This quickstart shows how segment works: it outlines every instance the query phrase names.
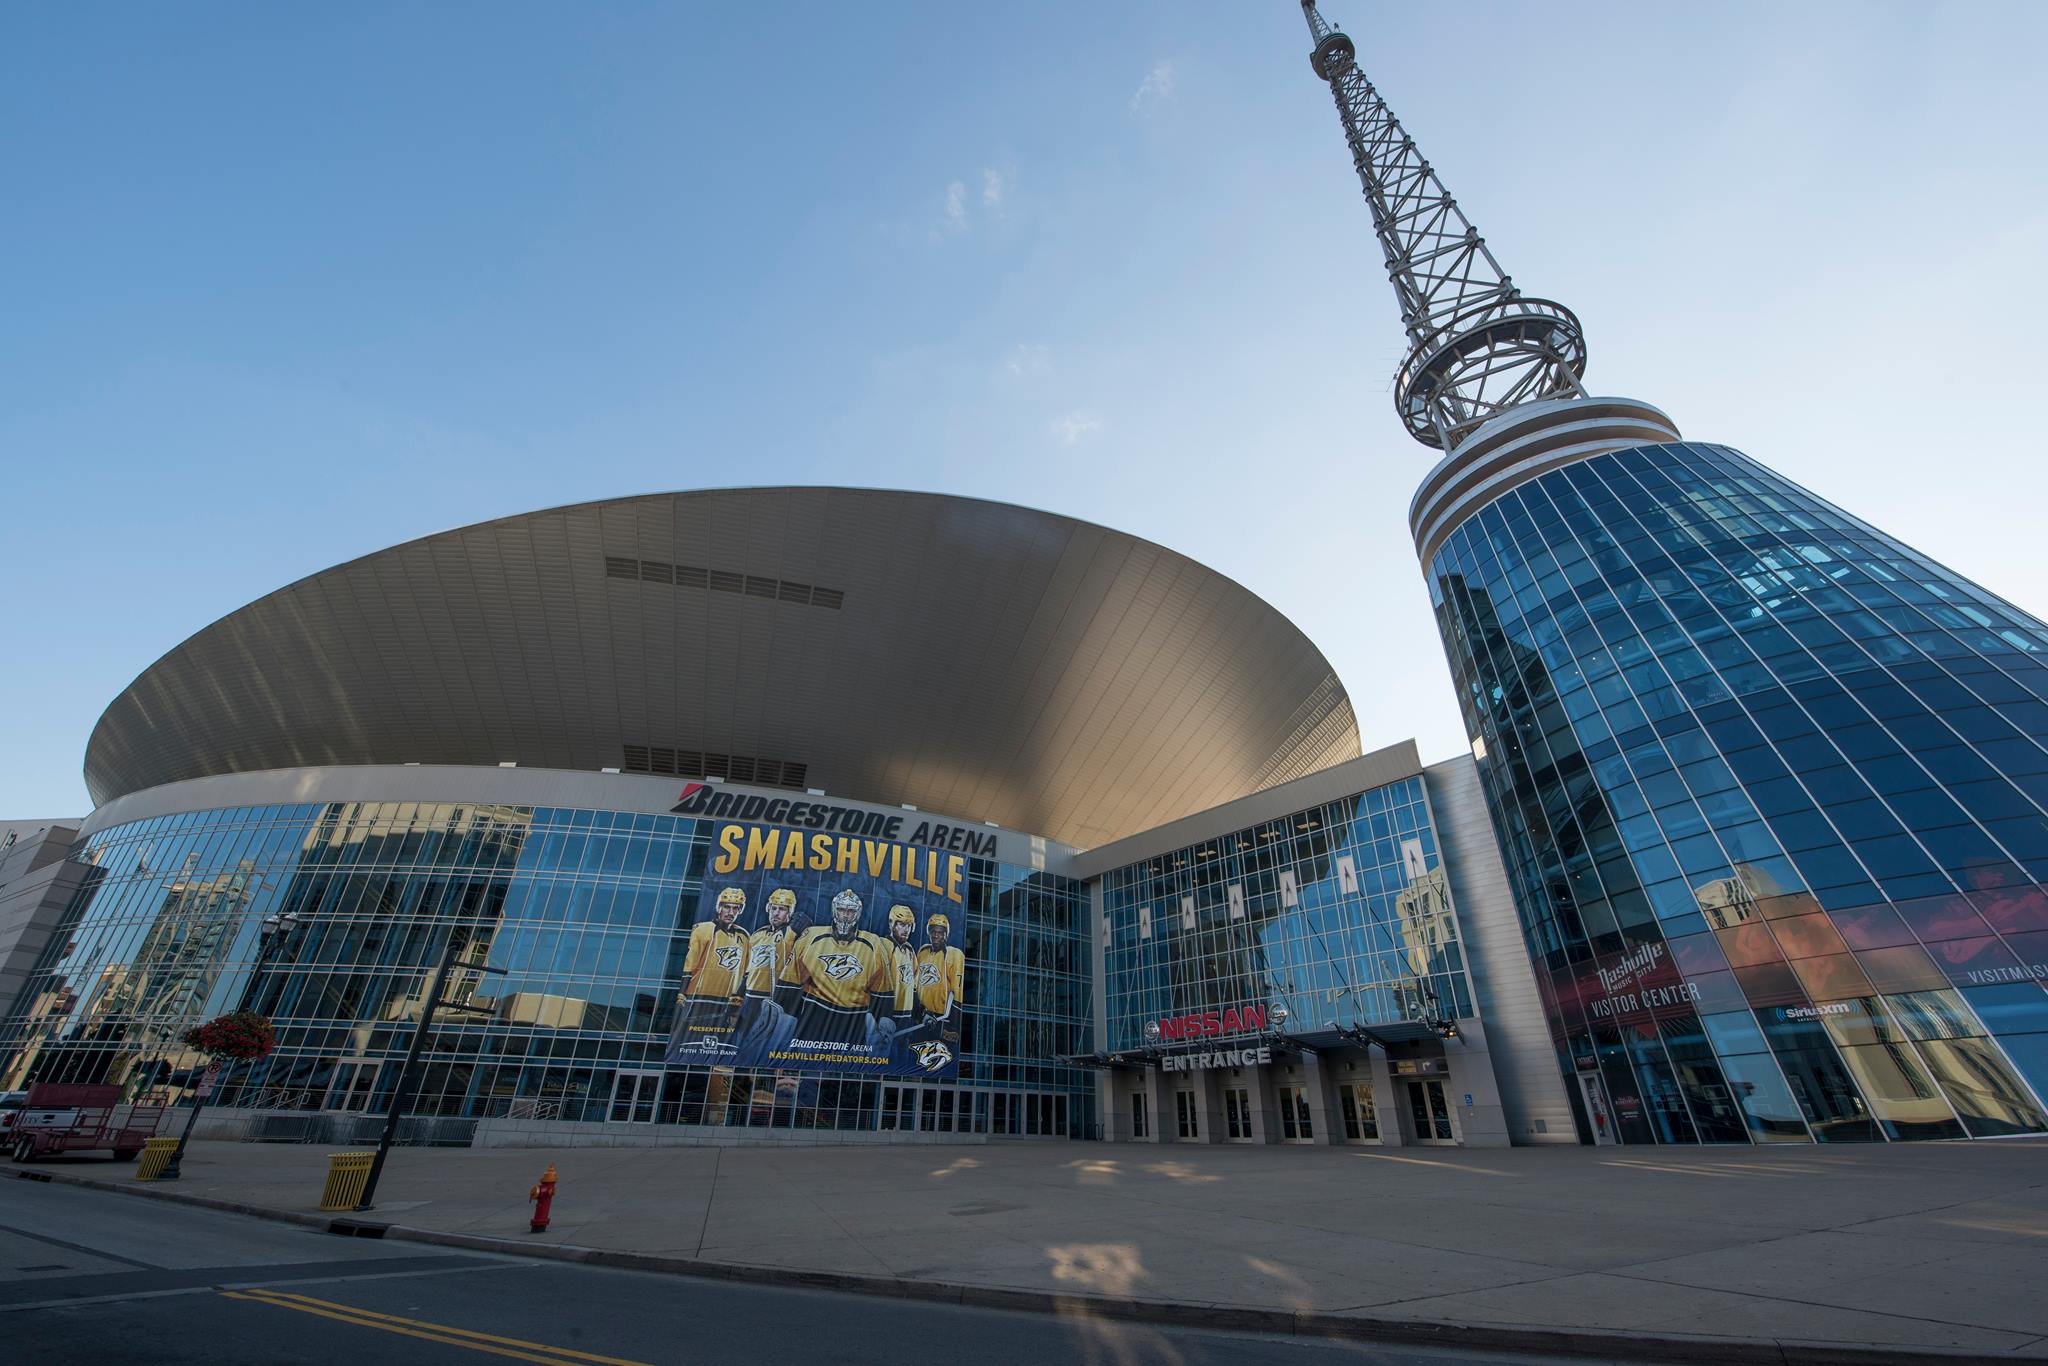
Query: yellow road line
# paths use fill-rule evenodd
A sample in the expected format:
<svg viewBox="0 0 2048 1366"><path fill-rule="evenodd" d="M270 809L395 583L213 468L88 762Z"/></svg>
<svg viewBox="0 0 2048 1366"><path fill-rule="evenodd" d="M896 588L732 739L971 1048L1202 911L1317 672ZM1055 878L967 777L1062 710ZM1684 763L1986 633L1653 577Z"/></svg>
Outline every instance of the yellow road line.
<svg viewBox="0 0 2048 1366"><path fill-rule="evenodd" d="M450 1334L547 1352L557 1356L598 1363L602 1366L650 1366L646 1363L542 1344L383 1313L291 1292L260 1287L256 1293L268 1297L339 1310L359 1316Z"/></svg>
<svg viewBox="0 0 2048 1366"><path fill-rule="evenodd" d="M426 1332L291 1302L262 1295L230 1291L222 1291L226 1297L250 1301L311 1314L354 1325L396 1333L443 1345L453 1345L548 1366L568 1366L564 1359L554 1356L544 1356L468 1340L442 1333Z"/></svg>
<svg viewBox="0 0 2048 1366"><path fill-rule="evenodd" d="M353 1306L280 1291L257 1289L249 1291L222 1291L226 1297L257 1302L439 1343L551 1366L574 1366L574 1362L591 1362L611 1366L651 1366L647 1363L600 1355L367 1310Z"/></svg>

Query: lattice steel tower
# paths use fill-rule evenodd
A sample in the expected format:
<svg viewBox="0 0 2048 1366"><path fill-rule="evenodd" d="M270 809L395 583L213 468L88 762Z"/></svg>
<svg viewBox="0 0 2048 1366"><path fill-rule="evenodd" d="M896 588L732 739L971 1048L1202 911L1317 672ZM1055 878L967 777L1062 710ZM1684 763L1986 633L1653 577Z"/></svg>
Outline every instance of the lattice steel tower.
<svg viewBox="0 0 2048 1366"><path fill-rule="evenodd" d="M1521 295L1357 65L1355 45L1303 0L1315 72L1333 92L1410 342L1395 394L1408 433L1445 453L1419 484L1408 515L1580 1135L1596 1142L1876 1141L2048 1132L2048 695L2048 625L1729 447L1682 441L1670 418L1639 400L1586 395L1584 333L1569 309Z"/></svg>
<svg viewBox="0 0 2048 1366"><path fill-rule="evenodd" d="M1301 2L1313 39L1312 68L1331 88L1411 344L1396 381L1396 404L1410 434L1427 445L1449 448L1488 419L1529 401L1583 396L1586 343L1577 317L1561 303L1522 295L1357 63L1353 40L1330 26L1310 0Z"/></svg>

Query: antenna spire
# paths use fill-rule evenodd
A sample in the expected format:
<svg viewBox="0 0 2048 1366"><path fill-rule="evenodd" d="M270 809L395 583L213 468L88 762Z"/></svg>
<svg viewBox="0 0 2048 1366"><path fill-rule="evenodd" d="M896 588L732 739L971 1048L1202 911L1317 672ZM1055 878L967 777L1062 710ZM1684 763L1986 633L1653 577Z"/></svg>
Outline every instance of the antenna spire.
<svg viewBox="0 0 2048 1366"><path fill-rule="evenodd" d="M1396 407L1410 435L1425 445L1449 449L1493 416L1529 402L1583 396L1586 341L1577 317L1560 303L1522 296L1356 62L1355 44L1320 15L1313 0L1300 0L1313 40L1312 69L1332 90L1411 346L1396 380Z"/></svg>

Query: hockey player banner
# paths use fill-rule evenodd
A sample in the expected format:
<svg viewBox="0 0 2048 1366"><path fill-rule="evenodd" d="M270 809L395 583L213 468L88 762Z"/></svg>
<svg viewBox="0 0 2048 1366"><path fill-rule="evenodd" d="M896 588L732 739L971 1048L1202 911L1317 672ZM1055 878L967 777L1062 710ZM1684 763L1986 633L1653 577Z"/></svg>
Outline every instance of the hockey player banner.
<svg viewBox="0 0 2048 1366"><path fill-rule="evenodd" d="M666 1057L671 1066L705 1065L826 1075L950 1078L957 1076L965 991L966 855L880 839L742 823L717 823L687 949L676 1022Z"/></svg>

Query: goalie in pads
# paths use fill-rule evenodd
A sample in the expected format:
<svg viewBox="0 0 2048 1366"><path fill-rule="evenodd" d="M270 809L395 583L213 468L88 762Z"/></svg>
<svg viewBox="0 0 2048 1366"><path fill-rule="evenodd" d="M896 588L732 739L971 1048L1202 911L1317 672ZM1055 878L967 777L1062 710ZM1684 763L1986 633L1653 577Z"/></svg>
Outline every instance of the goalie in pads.
<svg viewBox="0 0 2048 1366"><path fill-rule="evenodd" d="M803 990L793 1044L817 1043L868 1046L872 1035L871 1003L877 996L893 1002L896 988L893 949L882 938L859 928L863 907L860 896L847 888L835 896L831 904L831 925L810 928L800 936L780 980Z"/></svg>

